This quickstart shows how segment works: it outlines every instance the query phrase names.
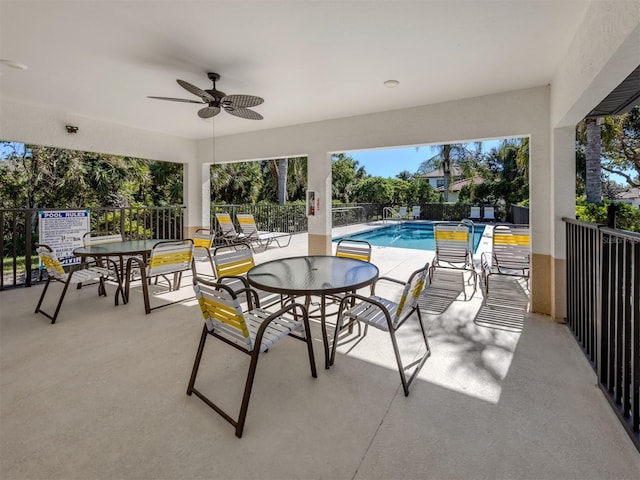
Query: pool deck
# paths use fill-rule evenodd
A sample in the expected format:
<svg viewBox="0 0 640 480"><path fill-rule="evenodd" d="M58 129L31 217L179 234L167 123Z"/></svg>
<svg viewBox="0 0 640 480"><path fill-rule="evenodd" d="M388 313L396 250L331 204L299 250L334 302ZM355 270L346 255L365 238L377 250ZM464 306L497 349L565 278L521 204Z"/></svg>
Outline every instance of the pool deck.
<svg viewBox="0 0 640 480"><path fill-rule="evenodd" d="M185 301L145 315L138 287L133 289L128 305L113 306L114 286L108 285L108 298L96 296L95 287L70 291L55 326L33 311L43 286L0 291L0 479L332 479L343 480L392 479L637 479L640 457L596 384L596 375L565 325L528 311L528 295L516 279L497 280L488 299L479 291L467 301L446 275L436 277L420 301L432 352L407 398L403 394L388 335L371 328L366 338L342 343L333 368L325 371L318 323L311 324L318 378L311 377L303 343L285 338L260 359L243 439L235 438L233 428L195 396L186 396L186 388L203 322L188 278L175 296L184 295ZM207 342L197 386L233 412L238 409L249 359L218 342ZM372 260L383 274L403 279L433 257L433 252L374 246ZM308 236L298 233L287 248L272 247L256 254L256 262L307 254ZM400 334L401 350L410 359L420 351L415 320L409 321ZM368 225L335 229L336 236L372 227ZM154 303L166 297L152 285ZM198 264L198 270L206 274L207 264Z"/></svg>

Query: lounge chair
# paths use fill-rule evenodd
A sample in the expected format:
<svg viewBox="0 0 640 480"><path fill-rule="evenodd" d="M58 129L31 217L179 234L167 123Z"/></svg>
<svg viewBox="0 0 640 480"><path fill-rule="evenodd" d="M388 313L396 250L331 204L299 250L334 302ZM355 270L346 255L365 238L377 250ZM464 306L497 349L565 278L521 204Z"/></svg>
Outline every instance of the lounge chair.
<svg viewBox="0 0 640 480"><path fill-rule="evenodd" d="M430 283L433 279L433 274L436 268L441 268L468 271L471 272L474 284L473 296L477 289L477 273L474 267L472 237L471 233L473 222L468 221L457 224L443 223L436 223L434 226L434 232L436 253L432 264L430 268L429 275ZM466 300L467 299L466 290L463 283L463 292Z"/></svg>
<svg viewBox="0 0 640 480"><path fill-rule="evenodd" d="M528 283L530 264L530 232L528 226L511 226L502 225L494 227L493 234L492 250L490 254L485 252L481 255L482 275L485 287L485 292L488 293L489 289L489 277L492 275L503 275L520 277L525 278Z"/></svg>
<svg viewBox="0 0 640 480"><path fill-rule="evenodd" d="M495 208L493 207L484 207L483 220L486 221L494 221L496 220L495 215Z"/></svg>
<svg viewBox="0 0 640 480"><path fill-rule="evenodd" d="M472 220L480 220L481 218L481 210L479 206L473 206L471 207L470 208L470 212L469 219Z"/></svg>
<svg viewBox="0 0 640 480"><path fill-rule="evenodd" d="M218 238L222 240L226 245L232 245L243 242L245 236L242 234L237 232L234 225L230 215L227 213L216 213L215 216L219 229L219 234Z"/></svg>
<svg viewBox="0 0 640 480"><path fill-rule="evenodd" d="M244 239L252 243L257 243L266 250L273 241L280 247L287 247L291 240L291 233L285 232L278 232L258 231L253 214L236 214L236 218L240 227ZM281 244L280 241L284 242L286 238L286 244Z"/></svg>
<svg viewBox="0 0 640 480"><path fill-rule="evenodd" d="M412 211L412 215L413 219L419 219L421 215L421 207L419 206L413 206Z"/></svg>
<svg viewBox="0 0 640 480"><path fill-rule="evenodd" d="M333 365L340 332L347 329L351 332L353 322L365 323L364 336L369 326L388 332L390 336L405 396L409 396L409 387L430 355L431 351L419 307L419 298L424 288L429 269L428 262L424 267L413 272L406 282L387 277L381 277L373 284L371 295L367 297L355 294L347 294L341 301L331 355L330 365ZM425 350L419 359L412 358L413 373L407 379L396 337L396 331L415 313L416 313ZM390 299L375 295L375 288L380 281L390 282L404 286L403 293L396 299Z"/></svg>
<svg viewBox="0 0 640 480"><path fill-rule="evenodd" d="M401 219L406 218L408 214L408 207L406 206L400 206L398 212L398 218Z"/></svg>
<svg viewBox="0 0 640 480"><path fill-rule="evenodd" d="M210 283L197 277L194 287L199 305L205 321L187 390L187 395L195 394L233 426L237 437L242 437L255 374L260 353L272 350L277 342L285 337L290 336L306 343L312 378L317 377L310 327L306 308L298 303L292 303L274 312L267 311L258 306L246 312L242 311L238 296L232 289L222 283ZM206 341L209 335L250 356L251 360L246 379L244 392L238 417L234 419L195 387L195 383ZM252 304L251 296L253 291L249 288L246 292L248 304ZM274 389L280 388L274 384Z"/></svg>

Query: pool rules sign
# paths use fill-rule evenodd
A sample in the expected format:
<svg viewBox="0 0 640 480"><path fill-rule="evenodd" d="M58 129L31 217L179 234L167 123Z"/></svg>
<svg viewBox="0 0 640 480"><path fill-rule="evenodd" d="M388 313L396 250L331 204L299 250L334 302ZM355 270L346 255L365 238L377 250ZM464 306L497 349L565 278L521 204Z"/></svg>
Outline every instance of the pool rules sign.
<svg viewBox="0 0 640 480"><path fill-rule="evenodd" d="M63 211L39 211L39 243L51 247L57 256L64 265L68 265L80 262L80 258L73 258L73 249L83 246L83 237L85 233L89 232L90 226L90 212L87 210L80 210L72 211L67 210ZM62 262L62 257L72 257L67 259Z"/></svg>

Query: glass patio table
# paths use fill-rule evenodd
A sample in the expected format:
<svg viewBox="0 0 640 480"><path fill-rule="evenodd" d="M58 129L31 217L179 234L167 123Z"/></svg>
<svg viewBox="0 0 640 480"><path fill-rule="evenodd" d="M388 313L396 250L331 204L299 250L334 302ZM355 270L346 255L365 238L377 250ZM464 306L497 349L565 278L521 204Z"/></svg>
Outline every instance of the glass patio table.
<svg viewBox="0 0 640 480"><path fill-rule="evenodd" d="M379 272L378 268L371 263L355 259L331 256L300 256L273 260L254 266L247 274L247 279L250 285L261 290L291 296L305 296L307 306L311 296L320 296L320 317L325 357L325 368L329 369L329 348L326 324L326 295L342 293L353 291L371 284L378 278Z"/></svg>
<svg viewBox="0 0 640 480"><path fill-rule="evenodd" d="M144 240L132 240L99 244L80 247L73 251L74 256L80 257L84 260L88 257L96 258L107 257L118 257L119 261L115 263L119 269L118 274L122 279L124 271L124 262L126 257L135 256L141 256L145 263L153 248L156 244L166 240L158 239L148 239ZM128 303L123 291L122 296L125 303Z"/></svg>

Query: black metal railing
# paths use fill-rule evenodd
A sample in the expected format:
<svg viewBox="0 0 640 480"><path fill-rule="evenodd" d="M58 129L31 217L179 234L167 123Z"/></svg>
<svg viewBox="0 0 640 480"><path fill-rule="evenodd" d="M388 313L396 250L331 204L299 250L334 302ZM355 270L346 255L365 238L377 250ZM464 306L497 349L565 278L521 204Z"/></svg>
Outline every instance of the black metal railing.
<svg viewBox="0 0 640 480"><path fill-rule="evenodd" d="M640 234L565 218L567 240L566 256L567 298L567 323L596 371L599 385L636 446L640 451Z"/></svg>
<svg viewBox="0 0 640 480"><path fill-rule="evenodd" d="M18 286L31 286L32 282L38 278L34 274L38 272L38 260L33 249L39 238L38 230L39 212L66 209L0 209L0 224L2 228L2 248L0 252L0 258L3 268L3 274L0 278L0 290ZM185 206L170 206L168 207L158 207L90 208L90 230L98 234L113 233L121 233L125 239L144 239L148 238L179 239L183 236Z"/></svg>
<svg viewBox="0 0 640 480"><path fill-rule="evenodd" d="M273 204L212 204L210 225L218 229L215 212L227 212L235 222L235 215L239 213L253 214L258 230L294 233L308 232L308 225L305 204L295 203L282 206ZM332 226L342 226L362 223L380 218L383 206L375 204L359 204L351 203L334 205L332 209Z"/></svg>

